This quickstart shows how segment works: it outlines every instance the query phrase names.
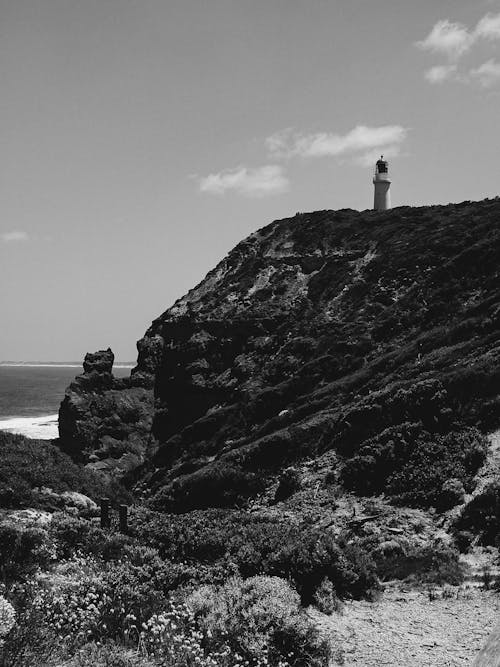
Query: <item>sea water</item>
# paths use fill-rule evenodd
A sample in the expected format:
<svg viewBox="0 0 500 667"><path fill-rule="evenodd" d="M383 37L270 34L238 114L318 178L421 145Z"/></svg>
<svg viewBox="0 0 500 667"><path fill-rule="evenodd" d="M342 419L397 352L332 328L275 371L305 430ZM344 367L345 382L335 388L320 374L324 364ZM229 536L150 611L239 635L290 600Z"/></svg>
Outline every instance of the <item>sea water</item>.
<svg viewBox="0 0 500 667"><path fill-rule="evenodd" d="M65 390L75 377L83 372L82 365L76 364L40 364L0 365L0 429L38 439L51 439L58 437L58 412ZM129 376L131 366L115 366L113 372L117 377Z"/></svg>

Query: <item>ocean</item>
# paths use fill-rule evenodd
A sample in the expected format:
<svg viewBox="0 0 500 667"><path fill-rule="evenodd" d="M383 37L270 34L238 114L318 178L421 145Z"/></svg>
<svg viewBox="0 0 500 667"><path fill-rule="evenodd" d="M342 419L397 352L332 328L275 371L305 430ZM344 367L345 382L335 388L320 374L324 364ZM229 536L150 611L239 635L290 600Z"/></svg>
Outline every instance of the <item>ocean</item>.
<svg viewBox="0 0 500 667"><path fill-rule="evenodd" d="M18 365L6 365L0 364L0 429L34 438L45 439L51 439L58 436L57 422L59 406L64 397L65 390L75 377L83 372L82 365L76 364ZM131 366L114 366L113 373L117 376L121 377L130 375Z"/></svg>

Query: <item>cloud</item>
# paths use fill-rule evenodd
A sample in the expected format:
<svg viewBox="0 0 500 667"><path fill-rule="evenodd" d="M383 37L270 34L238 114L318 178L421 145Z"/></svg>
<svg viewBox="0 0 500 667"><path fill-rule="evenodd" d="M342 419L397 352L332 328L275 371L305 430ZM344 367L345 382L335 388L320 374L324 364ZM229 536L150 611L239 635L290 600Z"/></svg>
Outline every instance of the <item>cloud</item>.
<svg viewBox="0 0 500 667"><path fill-rule="evenodd" d="M475 30L475 36L490 39L500 39L500 13L499 13L495 15L489 14L485 15L478 23Z"/></svg>
<svg viewBox="0 0 500 667"><path fill-rule="evenodd" d="M344 135L329 133L300 134L289 129L272 135L266 139L266 145L272 157L289 158L294 156L309 157L325 157L329 156L338 157L348 155L355 155L361 152L365 153L374 149L389 148L403 142L407 135L407 130L399 125L392 125L376 127L370 127L363 125L359 125Z"/></svg>
<svg viewBox="0 0 500 667"><path fill-rule="evenodd" d="M437 53L443 54L452 59L457 59L470 49L475 39L475 35L470 33L465 25L458 23L453 23L446 19L437 22L432 29L428 36L423 40L415 43L420 49Z"/></svg>
<svg viewBox="0 0 500 667"><path fill-rule="evenodd" d="M200 179L199 186L201 192L217 195L223 195L229 191L249 197L262 197L286 192L289 188L289 181L282 167L278 165L267 165L261 167L251 168L243 166L214 173Z"/></svg>
<svg viewBox="0 0 500 667"><path fill-rule="evenodd" d="M480 19L473 30L460 23L454 23L446 19L437 22L424 40L416 42L416 47L446 56L453 62L451 64L439 65L432 67L425 72L424 76L427 81L433 84L438 84L450 80L466 83L477 82L484 87L490 87L499 81L498 63L492 59L475 68L470 69L466 72L459 72L455 63L475 45L480 42L491 42L500 39L500 12L496 14L488 13Z"/></svg>
<svg viewBox="0 0 500 667"><path fill-rule="evenodd" d="M481 86L487 88L494 85L500 81L500 63L492 59L489 60L478 67L470 70L469 75L471 79L478 81Z"/></svg>
<svg viewBox="0 0 500 667"><path fill-rule="evenodd" d="M24 231L14 230L13 231L5 232L0 234L0 238L3 243L7 243L24 242L28 240L29 238L28 234Z"/></svg>
<svg viewBox="0 0 500 667"><path fill-rule="evenodd" d="M450 79L454 77L457 69L456 65L441 65L439 66L435 66L426 71L424 76L427 81L434 84L438 84Z"/></svg>
<svg viewBox="0 0 500 667"><path fill-rule="evenodd" d="M365 167L373 166L380 157L382 152L385 159L389 159L397 156L401 154L401 148L398 144L386 147L372 150L364 153L354 158L354 162L359 165Z"/></svg>

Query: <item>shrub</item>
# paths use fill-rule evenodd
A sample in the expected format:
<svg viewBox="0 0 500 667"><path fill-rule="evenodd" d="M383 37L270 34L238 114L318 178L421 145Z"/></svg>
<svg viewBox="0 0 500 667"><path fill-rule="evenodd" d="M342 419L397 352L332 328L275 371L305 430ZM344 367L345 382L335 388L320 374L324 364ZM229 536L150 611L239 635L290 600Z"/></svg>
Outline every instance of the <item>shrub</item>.
<svg viewBox="0 0 500 667"><path fill-rule="evenodd" d="M421 424L406 423L385 430L373 439L365 441L355 456L346 461L342 476L343 482L346 487L360 494L367 495L385 492L398 503L420 507L432 506L441 511L447 510L462 501L464 492L471 490L474 475L484 460L487 449L487 440L476 428L468 428L445 435L432 434L424 430Z"/></svg>
<svg viewBox="0 0 500 667"><path fill-rule="evenodd" d="M16 620L16 616L14 608L10 602L0 595L0 646L5 637L11 631L15 624Z"/></svg>
<svg viewBox="0 0 500 667"><path fill-rule="evenodd" d="M329 652L328 644L300 608L300 598L283 579L276 577L258 576L243 580L233 578L221 587L206 586L199 589L190 595L186 604L191 608L203 631L217 642L225 639L235 651L246 659L262 659L271 658L274 665L285 657L290 665L301 665L320 666L328 664Z"/></svg>
<svg viewBox="0 0 500 667"><path fill-rule="evenodd" d="M130 500L130 495L116 482L107 482L101 476L75 464L70 457L53 444L43 440L39 441L0 431L0 446L2 454L0 461L0 506L10 508L32 507L52 510L60 509L60 504L53 496L33 493L34 488L47 487L57 494L68 491L76 491L95 499L105 495L122 500Z"/></svg>
<svg viewBox="0 0 500 667"><path fill-rule="evenodd" d="M152 508L162 511L180 511L185 512L195 509L209 507L229 507L242 502L247 498L254 495L263 488L262 478L252 472L246 472L233 465L215 463L210 466L175 479L172 483L164 488L154 496L151 502Z"/></svg>
<svg viewBox="0 0 500 667"><path fill-rule="evenodd" d="M335 588L331 581L325 577L316 589L313 596L313 603L320 612L329 615L335 612L340 612L344 606L336 593Z"/></svg>
<svg viewBox="0 0 500 667"><path fill-rule="evenodd" d="M19 526L12 523L2 523L0 527L0 573L4 584L9 585L16 580L26 578L41 567L45 567L55 556L54 549L46 530L38 526Z"/></svg>
<svg viewBox="0 0 500 667"><path fill-rule="evenodd" d="M213 509L181 515L164 515L141 510L134 511L131 518L132 534L142 542L146 542L157 548L161 557L177 562L186 561L193 564L203 563L210 567L217 563L230 571L234 564L244 578L260 574L275 575L293 581L305 604L310 603L315 590L326 576L331 580L339 596L362 597L378 587L374 563L357 543L347 544L341 543L330 534L323 531L304 528L280 517L232 510L217 510Z"/></svg>
<svg viewBox="0 0 500 667"><path fill-rule="evenodd" d="M292 534L283 537L283 546L268 557L266 571L271 574L276 574L294 582L304 604L313 602L315 592L326 577L333 583L337 596L360 598L367 595L372 595L378 587L375 564L369 555L356 543L342 544L329 533L311 529L300 536Z"/></svg>
<svg viewBox="0 0 500 667"><path fill-rule="evenodd" d="M65 663L65 667L154 667L154 663L150 662L146 657L137 654L137 650L131 650L119 644L109 641L102 643L88 643L75 654L70 661Z"/></svg>
<svg viewBox="0 0 500 667"><path fill-rule="evenodd" d="M381 544L373 553L379 574L381 578L402 579L410 578L419 582L440 585L446 584L455 585L462 583L464 576L462 567L460 563L458 551L441 543L419 547L401 543L394 541Z"/></svg>
<svg viewBox="0 0 500 667"><path fill-rule="evenodd" d="M494 483L487 487L484 491L477 495L468 503L455 523L454 529L457 536L464 536L471 532L479 537L479 543L483 545L496 545L499 543L500 527L500 484Z"/></svg>
<svg viewBox="0 0 500 667"><path fill-rule="evenodd" d="M185 604L170 604L162 613L153 615L144 626L141 634L140 645L141 650L163 667L197 666L202 667L267 667L272 664L278 667L290 667L288 660L269 661L267 655L248 660L229 646L225 636L219 637L213 635L210 631L201 629L195 619L191 610Z"/></svg>
<svg viewBox="0 0 500 667"><path fill-rule="evenodd" d="M131 542L130 538L114 530L102 530L96 522L87 520L64 513L55 513L49 527L50 534L55 543L58 556L63 559L70 558L77 552L92 554L101 558L106 561L118 560L123 556L125 549Z"/></svg>
<svg viewBox="0 0 500 667"><path fill-rule="evenodd" d="M300 489L300 473L295 467L288 467L280 475L278 487L275 494L275 501L281 501L286 499L295 493Z"/></svg>
<svg viewBox="0 0 500 667"><path fill-rule="evenodd" d="M65 654L61 642L51 628L45 625L42 617L38 610L32 607L30 593L28 593L27 598L23 598L22 603L16 610L16 622L0 643L0 664L4 667L38 667L42 665L53 664L52 660L57 656Z"/></svg>

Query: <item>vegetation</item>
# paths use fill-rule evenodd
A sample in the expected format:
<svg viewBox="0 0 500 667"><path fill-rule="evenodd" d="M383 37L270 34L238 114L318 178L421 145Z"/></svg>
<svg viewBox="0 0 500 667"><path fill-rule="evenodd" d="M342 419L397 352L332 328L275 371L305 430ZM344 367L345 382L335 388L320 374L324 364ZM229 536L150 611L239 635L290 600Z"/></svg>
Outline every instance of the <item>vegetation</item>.
<svg viewBox="0 0 500 667"><path fill-rule="evenodd" d="M98 365L79 379L63 403L61 447L0 433L0 584L0 666L97 667L265 667L327 667L331 649L303 609L312 604L328 615L340 611L345 599L373 599L388 578L433 585L460 584L463 577L458 551L437 534L451 524L457 546L465 550L478 537L483 545L500 543L500 488L496 483L477 493L475 478L487 455L486 433L500 426L500 283L498 273L500 201L416 209L400 208L383 214L323 211L276 222L239 244L203 284L155 321L141 344L138 372L128 381L113 381L108 371L110 352L91 355L85 362ZM101 529L93 511L67 510L63 494L76 491L95 500L106 494L115 502L133 501L127 490L74 462L110 461L135 498L126 535ZM52 511L49 523L31 524L16 511L25 507ZM151 388L155 371L155 408Z"/></svg>
<svg viewBox="0 0 500 667"><path fill-rule="evenodd" d="M329 645L305 614L300 604L300 597L284 578L263 576L241 579L234 565L225 560L194 564L167 558L154 548L144 546L138 539L101 531L88 520L58 514L47 528L18 528L18 539L23 530L31 535L31 541L19 538L17 551L3 549L0 556L10 576L5 578L6 596L0 599L0 665L56 665L63 659L73 665L90 665L91 655L97 664L133 664L166 666L197 665L204 667L273 666L278 667L327 666L330 654Z"/></svg>
<svg viewBox="0 0 500 667"><path fill-rule="evenodd" d="M404 505L425 507L432 506L440 510L446 510L461 502L465 492L471 493L473 476L485 459L488 440L475 428L466 428L461 431L432 435L424 429L422 423L406 423L386 429L375 437L363 442L356 455L346 461L342 476L345 487L363 495L387 493L396 501Z"/></svg>
<svg viewBox="0 0 500 667"><path fill-rule="evenodd" d="M490 485L468 503L455 523L454 528L457 540L465 551L476 536L480 544L485 545L489 545L500 546L500 484L496 482Z"/></svg>
<svg viewBox="0 0 500 667"><path fill-rule="evenodd" d="M140 347L145 351L158 338L168 340L156 376L156 407L152 428L160 446L154 456L138 474L154 494L153 508L169 512L244 504L246 499L258 496L283 470L331 449L339 453L345 464L343 479L349 488L362 495L366 492L356 482L362 474L369 479L372 494L383 492L397 503L443 510L460 503L485 453L481 435L500 426L499 369L500 320L498 266L500 200L420 208L400 207L389 212L317 211L274 222L238 245L209 277L182 300L183 308L177 306L157 319ZM283 481L277 499L283 499L291 479ZM434 478L427 480L424 471L432 469ZM456 458L459 470L452 470Z"/></svg>
<svg viewBox="0 0 500 667"><path fill-rule="evenodd" d="M95 500L102 496L107 495L117 500L129 499L130 495L117 483L110 482L99 475L91 472L74 463L70 457L53 444L43 440L39 441L0 431L0 507L17 509L26 507L49 510L59 509L64 506L64 499L59 496L65 492L79 492Z"/></svg>

